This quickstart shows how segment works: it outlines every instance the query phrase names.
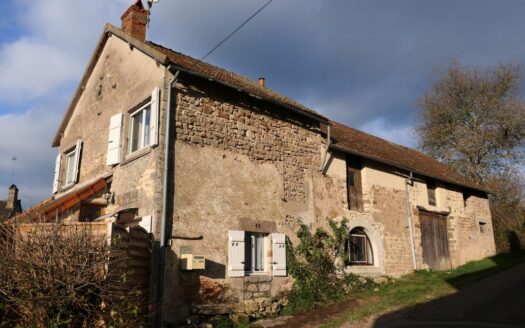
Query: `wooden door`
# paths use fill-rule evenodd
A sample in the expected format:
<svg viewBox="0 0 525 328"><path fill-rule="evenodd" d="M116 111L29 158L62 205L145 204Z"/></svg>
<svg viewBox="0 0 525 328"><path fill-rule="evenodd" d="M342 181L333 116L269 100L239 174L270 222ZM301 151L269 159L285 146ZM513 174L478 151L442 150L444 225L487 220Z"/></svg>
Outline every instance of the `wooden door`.
<svg viewBox="0 0 525 328"><path fill-rule="evenodd" d="M431 269L438 270L445 270L451 268L449 250L447 228L447 216L434 213L420 211L421 240L423 252L423 260Z"/></svg>

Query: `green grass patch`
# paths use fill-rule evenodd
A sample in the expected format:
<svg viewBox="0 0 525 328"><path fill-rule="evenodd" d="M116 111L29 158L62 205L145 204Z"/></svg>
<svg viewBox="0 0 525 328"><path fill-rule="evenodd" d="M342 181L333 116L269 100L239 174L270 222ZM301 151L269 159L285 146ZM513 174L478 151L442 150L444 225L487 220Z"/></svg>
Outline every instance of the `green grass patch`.
<svg viewBox="0 0 525 328"><path fill-rule="evenodd" d="M418 271L413 274L404 276L387 285L357 292L352 296L362 300L359 305L343 313L322 327L339 327L344 322L361 320L371 315L381 314L390 310L410 307L419 304L447 295L498 272L503 271L515 265L525 262L525 252L517 252L519 253L501 254L478 261L470 262L456 269L447 271Z"/></svg>

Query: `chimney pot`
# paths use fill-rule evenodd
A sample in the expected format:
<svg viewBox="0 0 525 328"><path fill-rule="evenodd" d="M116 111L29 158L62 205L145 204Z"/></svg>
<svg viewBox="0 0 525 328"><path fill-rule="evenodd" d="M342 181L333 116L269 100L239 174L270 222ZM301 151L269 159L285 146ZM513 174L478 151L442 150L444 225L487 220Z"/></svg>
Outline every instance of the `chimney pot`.
<svg viewBox="0 0 525 328"><path fill-rule="evenodd" d="M130 6L122 16L121 15L122 30L134 37L144 42L146 38L146 32L148 17L148 10L146 10L141 0L137 0L134 4Z"/></svg>
<svg viewBox="0 0 525 328"><path fill-rule="evenodd" d="M259 80L259 84L260 86L265 87L265 79L264 77L260 77Z"/></svg>

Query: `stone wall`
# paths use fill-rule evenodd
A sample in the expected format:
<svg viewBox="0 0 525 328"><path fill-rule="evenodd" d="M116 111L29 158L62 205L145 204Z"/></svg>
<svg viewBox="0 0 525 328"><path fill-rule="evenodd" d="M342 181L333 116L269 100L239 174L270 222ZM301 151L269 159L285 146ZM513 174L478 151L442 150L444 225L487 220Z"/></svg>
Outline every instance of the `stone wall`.
<svg viewBox="0 0 525 328"><path fill-rule="evenodd" d="M174 312L170 312L168 321L189 315L190 306L203 303L202 299L187 299L186 295L211 295L205 285L197 282L211 280L218 284L212 290L220 290L214 297L206 299L207 303L229 303L275 297L289 281L289 277L273 277L270 271L272 259L271 244L266 244L267 272L261 275L236 278L229 278L227 274L228 254L228 230L238 230L271 233L278 232L293 237L299 221L316 221L313 203L313 180L322 178L319 168L323 140L319 133L319 123L230 90L205 82L187 78L181 79L174 90L176 97L176 125L173 234L191 237L203 236L201 240L174 239L170 254L168 287L166 299ZM191 247L194 253L206 256L206 270L202 272L186 272L179 269L179 259L182 247Z"/></svg>

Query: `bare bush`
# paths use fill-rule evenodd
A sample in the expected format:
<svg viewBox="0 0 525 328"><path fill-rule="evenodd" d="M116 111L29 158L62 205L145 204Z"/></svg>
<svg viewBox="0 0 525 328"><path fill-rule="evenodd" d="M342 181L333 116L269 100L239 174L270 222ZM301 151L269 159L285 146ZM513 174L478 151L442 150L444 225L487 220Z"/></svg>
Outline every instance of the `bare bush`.
<svg viewBox="0 0 525 328"><path fill-rule="evenodd" d="M63 327L137 327L139 317L140 291L134 288L130 278L133 273L129 271L126 241L113 237L110 243L106 234L98 234L87 225L67 225L50 223L31 225L0 225L0 321L2 326Z"/></svg>

